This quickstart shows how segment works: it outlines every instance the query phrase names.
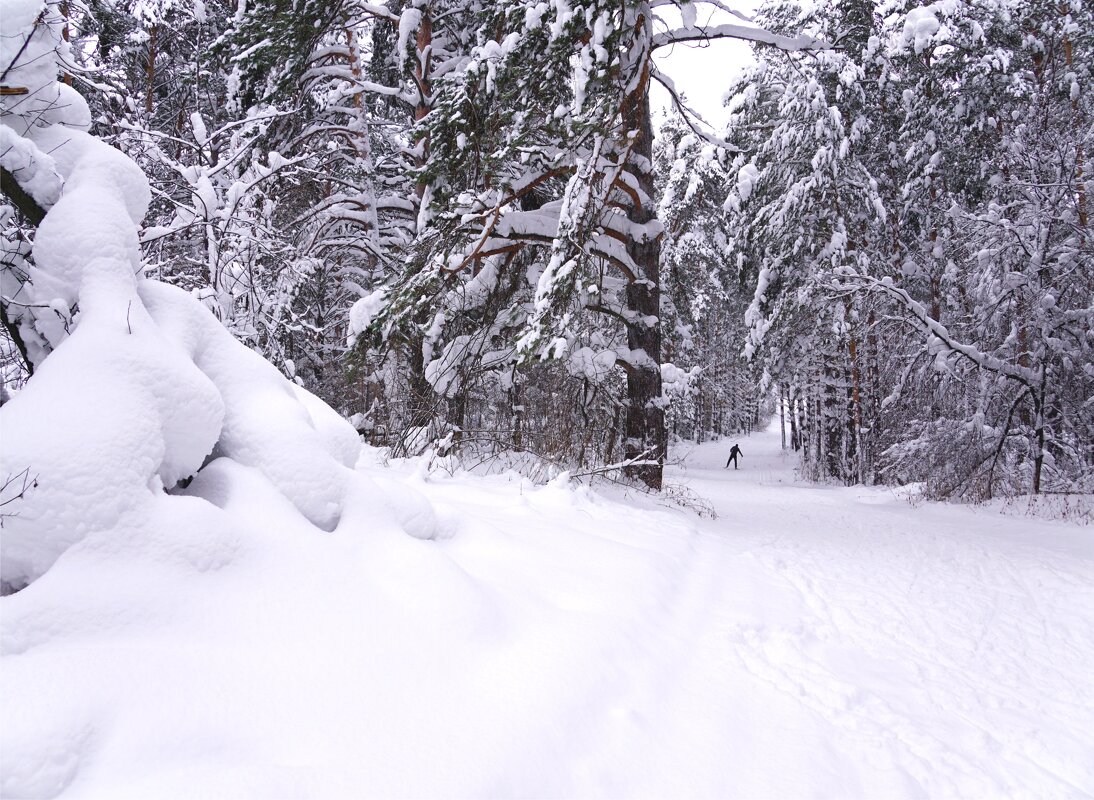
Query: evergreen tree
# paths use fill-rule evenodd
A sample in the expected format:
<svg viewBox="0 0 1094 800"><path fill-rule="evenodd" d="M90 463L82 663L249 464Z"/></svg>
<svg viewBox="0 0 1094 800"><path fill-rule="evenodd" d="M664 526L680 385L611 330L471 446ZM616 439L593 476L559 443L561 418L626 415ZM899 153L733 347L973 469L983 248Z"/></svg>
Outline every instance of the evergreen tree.
<svg viewBox="0 0 1094 800"><path fill-rule="evenodd" d="M649 93L651 80L672 84L658 72L651 56L658 47L699 38L748 37L796 50L816 45L812 38L790 38L736 25L697 27L692 4L683 28L654 33L654 6L643 2L616 4L590 0L576 5L505 2L484 9L478 18L479 40L466 64L440 82L437 106L419 128L418 142L429 142L429 156L421 172L431 190L423 209L431 228L420 231L419 255L379 324L393 326L421 323L414 318L424 299L438 294L446 282L490 256L543 246L543 256L520 261L536 290L514 346L523 359L562 358L578 340L586 312L605 314L622 326L627 342L613 351L627 378L625 449L629 476L660 489L666 444L661 375L662 346L660 252L663 224L657 219ZM518 207L526 197L531 208Z"/></svg>

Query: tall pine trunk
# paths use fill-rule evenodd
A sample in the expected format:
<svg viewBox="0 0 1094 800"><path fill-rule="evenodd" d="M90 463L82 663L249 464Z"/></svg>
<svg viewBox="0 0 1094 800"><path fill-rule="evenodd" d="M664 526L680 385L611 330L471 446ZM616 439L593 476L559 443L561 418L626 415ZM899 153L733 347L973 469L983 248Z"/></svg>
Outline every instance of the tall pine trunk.
<svg viewBox="0 0 1094 800"><path fill-rule="evenodd" d="M622 110L623 130L637 134L628 153L625 169L634 178L640 191L626 203L628 219L647 234L641 238L630 237L626 251L639 270L626 288L625 299L628 321L626 325L628 347L635 356L627 368L627 407L625 425L625 457L651 463L628 467L624 473L658 491L662 487L664 462L667 446L660 367L662 344L662 331L660 321L660 235L656 220L655 188L652 165L653 139L649 92L648 54L643 60L642 73L634 89L624 100ZM651 11L643 4L644 13L638 16L636 26L645 26L645 42L652 37Z"/></svg>

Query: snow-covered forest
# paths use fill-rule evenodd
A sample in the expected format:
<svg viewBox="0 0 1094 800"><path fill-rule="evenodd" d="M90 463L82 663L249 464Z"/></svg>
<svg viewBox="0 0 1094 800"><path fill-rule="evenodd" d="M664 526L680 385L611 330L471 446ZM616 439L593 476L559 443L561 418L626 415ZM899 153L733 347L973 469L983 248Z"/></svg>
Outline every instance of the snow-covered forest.
<svg viewBox="0 0 1094 800"><path fill-rule="evenodd" d="M48 123L85 131L120 150L146 174L151 192L132 269L196 298L240 341L355 424L369 442L402 455L439 449L478 464L500 459L527 471L588 470L629 461L628 475L658 488L667 441L750 431L779 399L792 409L790 438L810 477L851 483L922 484L930 496L969 499L1043 491L1090 491L1094 449L1091 300L1094 294L1088 189L1091 118L1089 8L1046 3L766 5L751 26L725 12L707 25L714 4L369 3L329 0L300 7L262 0L245 4L141 2L14 4L4 17L4 392L17 391L71 331L82 313L78 285L67 286L31 246L66 177L41 132ZM755 65L725 86L732 117L727 130L712 130L687 108L687 90L662 73L654 53L728 37L757 40ZM648 95L657 82L673 92L675 113L653 119Z"/></svg>
<svg viewBox="0 0 1094 800"><path fill-rule="evenodd" d="M1080 0L770 0L752 14L718 0L0 0L0 563L2 663L0 793L4 797L660 796L665 797L1090 797L1094 792L1094 544L1089 529L1094 470L1094 11ZM743 69L673 80L667 67L676 49L721 47L748 41L753 60ZM689 79L724 88L726 125L689 103Z"/></svg>

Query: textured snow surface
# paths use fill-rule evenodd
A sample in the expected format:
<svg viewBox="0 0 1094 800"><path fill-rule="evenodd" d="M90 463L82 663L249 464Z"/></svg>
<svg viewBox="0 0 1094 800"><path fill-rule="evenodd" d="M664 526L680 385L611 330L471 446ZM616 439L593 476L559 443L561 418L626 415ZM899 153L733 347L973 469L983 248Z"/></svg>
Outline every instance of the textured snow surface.
<svg viewBox="0 0 1094 800"><path fill-rule="evenodd" d="M382 469L368 449L347 483L343 513L332 533L318 531L264 470L224 457L207 464L183 496L150 495L145 524L89 533L28 588L2 600L2 796L91 798L580 797L1078 798L1094 793L1094 551L1091 530L939 505L910 506L887 491L797 485L775 433L744 438L740 471L722 470L730 442L694 448L671 476L714 504L721 516L712 522L635 497L610 497L557 484L536 488L513 477L425 476L418 463ZM331 434L330 452L348 454L340 435Z"/></svg>

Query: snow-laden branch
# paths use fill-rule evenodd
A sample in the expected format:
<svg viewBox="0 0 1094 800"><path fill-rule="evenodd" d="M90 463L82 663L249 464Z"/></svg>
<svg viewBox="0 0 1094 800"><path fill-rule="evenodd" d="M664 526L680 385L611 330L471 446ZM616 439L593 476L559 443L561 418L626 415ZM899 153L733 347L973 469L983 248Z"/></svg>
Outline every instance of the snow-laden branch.
<svg viewBox="0 0 1094 800"><path fill-rule="evenodd" d="M510 251L517 245L532 244L552 245L558 237L561 201L555 201L533 211L514 211L501 215L497 219L485 223L480 236L469 250L469 254L454 271L459 271L477 259ZM583 248L587 254L607 259L622 272L628 281L634 281L639 273L638 268L627 252L623 233L605 228L605 233L588 241Z"/></svg>
<svg viewBox="0 0 1094 800"><path fill-rule="evenodd" d="M34 225L40 224L44 218L46 212L31 195L21 186L12 173L0 166L0 193L10 199L15 208L27 218Z"/></svg>
<svg viewBox="0 0 1094 800"><path fill-rule="evenodd" d="M692 0L686 5L708 5L746 22L753 22L753 18L736 9L735 10L719 0ZM671 6L678 8L682 8L681 0L654 0L649 4L653 8L657 8Z"/></svg>
<svg viewBox="0 0 1094 800"><path fill-rule="evenodd" d="M682 117L694 134L709 143L732 153L741 152L739 148L714 135L694 124L693 119L698 121L710 128L710 124L697 112L686 104L671 78L658 69L651 63L650 71L651 77L663 86L668 92L674 104Z"/></svg>
<svg viewBox="0 0 1094 800"><path fill-rule="evenodd" d="M362 93L369 93L395 99L409 106L414 106L420 99L420 91L411 92L403 88L389 86L362 79L343 66L329 65L312 67L305 74L303 79L308 82L321 78L333 78L343 80L352 80L353 85L343 94L347 97Z"/></svg>
<svg viewBox="0 0 1094 800"><path fill-rule="evenodd" d="M380 18L398 24L400 16L392 11L387 6L369 3L357 3L355 8L370 17Z"/></svg>
<svg viewBox="0 0 1094 800"><path fill-rule="evenodd" d="M1039 386L1043 377L1043 368L1038 370L1009 363L968 344L958 341L945 326L931 317L924 306L913 298L904 290L896 286L887 278L880 279L869 276L856 275L845 278L850 282L868 290L884 294L897 301L910 315L907 320L953 355L967 360L977 367L1013 380L1027 387Z"/></svg>
<svg viewBox="0 0 1094 800"><path fill-rule="evenodd" d="M636 455L618 462L578 472L565 472L555 479L561 481L569 479L619 472L629 468L648 466L659 466L661 462L655 459L653 448L649 448Z"/></svg>
<svg viewBox="0 0 1094 800"><path fill-rule="evenodd" d="M698 41L710 41L718 39L737 39L770 45L786 51L820 50L831 49L832 45L822 40L803 34L791 37L773 33L763 29L731 23L717 25L684 27L654 34L651 48L652 50L678 43Z"/></svg>

